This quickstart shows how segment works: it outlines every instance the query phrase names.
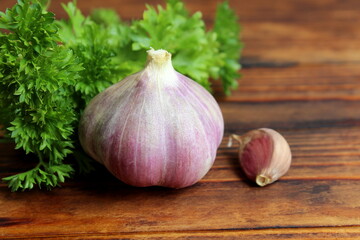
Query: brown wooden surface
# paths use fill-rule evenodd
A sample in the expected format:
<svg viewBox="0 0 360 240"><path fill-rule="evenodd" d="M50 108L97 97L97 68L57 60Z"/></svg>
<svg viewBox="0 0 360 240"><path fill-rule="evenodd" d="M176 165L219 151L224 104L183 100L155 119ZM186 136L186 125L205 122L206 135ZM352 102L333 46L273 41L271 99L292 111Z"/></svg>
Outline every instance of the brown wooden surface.
<svg viewBox="0 0 360 240"><path fill-rule="evenodd" d="M229 1L241 18L245 47L241 61L244 67L239 82L240 88L229 97L221 95L219 84L215 83L215 94L220 103L225 119L225 136L213 167L203 180L192 187L179 190L159 188L136 188L124 185L99 166L99 170L89 176L76 178L51 191L34 190L29 192L11 193L4 183L0 183L0 238L99 239L238 239L320 239L324 238L343 239L360 239L360 0L271 0L253 0L249 1ZM236 160L236 147L226 148L229 133L241 133L258 127L268 127L276 129L288 139L293 155L293 163L289 173L279 181L265 188L256 187L245 179ZM126 20L141 17L145 1L116 0L79 0L79 6L87 13L94 7L114 7ZM0 148L0 178L32 167L33 162L26 160L21 152L14 151L12 143L1 143ZM201 10L207 23L212 24L213 14L217 1L186 0L187 5L191 11ZM12 5L14 1L0 0L0 11ZM65 16L59 7L59 0L52 7L59 17ZM146 1L151 4L163 1Z"/></svg>

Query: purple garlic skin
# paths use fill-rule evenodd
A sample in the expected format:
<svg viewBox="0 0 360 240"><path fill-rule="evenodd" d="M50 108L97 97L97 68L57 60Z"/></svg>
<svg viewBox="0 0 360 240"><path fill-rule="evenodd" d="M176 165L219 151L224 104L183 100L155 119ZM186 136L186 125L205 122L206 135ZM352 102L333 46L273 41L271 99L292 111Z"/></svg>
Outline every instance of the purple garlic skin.
<svg viewBox="0 0 360 240"><path fill-rule="evenodd" d="M224 123L221 111L215 99L202 86L183 75L175 71L171 63L171 54L164 50L155 50L148 50L148 58L146 66L143 70L130 76L111 86L96 96L88 105L84 111L79 127L79 136L81 144L86 153L99 162L105 165L112 174L122 181L130 185L142 187L149 186L161 186L173 188L182 188L195 184L209 171L215 159L217 149L223 137Z"/></svg>
<svg viewBox="0 0 360 240"><path fill-rule="evenodd" d="M287 173L290 167L292 156L289 144L287 142L284 137L273 129L265 128L262 128L250 131L241 136L233 135L231 137L238 141L240 145L239 150L239 159L241 167L248 179L249 179L255 182L260 186L264 186L272 183Z"/></svg>

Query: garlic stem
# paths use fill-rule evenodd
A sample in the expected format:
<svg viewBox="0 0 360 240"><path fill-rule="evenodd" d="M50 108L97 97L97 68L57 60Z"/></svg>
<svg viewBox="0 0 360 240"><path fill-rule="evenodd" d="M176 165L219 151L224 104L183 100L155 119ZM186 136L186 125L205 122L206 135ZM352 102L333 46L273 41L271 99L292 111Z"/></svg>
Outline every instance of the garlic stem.
<svg viewBox="0 0 360 240"><path fill-rule="evenodd" d="M242 146L242 142L243 142L240 135L232 134L229 136L229 140L227 146L228 147L232 147L233 139L237 141L238 142L240 146Z"/></svg>
<svg viewBox="0 0 360 240"><path fill-rule="evenodd" d="M167 62L170 62L171 65L170 59L171 61L171 53L170 53L167 51L162 49L156 50L155 51L152 47L151 49L147 51L148 55L147 60L147 64L151 63L155 63L159 65L161 65Z"/></svg>

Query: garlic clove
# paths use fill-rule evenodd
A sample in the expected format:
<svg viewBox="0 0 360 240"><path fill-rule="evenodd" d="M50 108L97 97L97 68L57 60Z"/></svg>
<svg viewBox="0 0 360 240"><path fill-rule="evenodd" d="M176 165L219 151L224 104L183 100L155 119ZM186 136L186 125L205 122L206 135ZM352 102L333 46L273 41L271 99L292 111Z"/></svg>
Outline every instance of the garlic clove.
<svg viewBox="0 0 360 240"><path fill-rule="evenodd" d="M260 128L262 129L253 130L241 136L232 134L234 135L229 136L240 143L239 152L239 158L240 164L246 176L260 186L265 186L274 182L287 173L291 164L291 152L290 147L284 137L273 129L265 128Z"/></svg>

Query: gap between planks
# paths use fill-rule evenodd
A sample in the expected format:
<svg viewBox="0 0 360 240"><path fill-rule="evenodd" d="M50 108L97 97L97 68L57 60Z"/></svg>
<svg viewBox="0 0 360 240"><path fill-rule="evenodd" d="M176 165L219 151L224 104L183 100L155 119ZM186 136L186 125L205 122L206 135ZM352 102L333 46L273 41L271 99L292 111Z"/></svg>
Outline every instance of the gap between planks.
<svg viewBox="0 0 360 240"><path fill-rule="evenodd" d="M30 236L26 236L26 239L42 238L47 239L77 239L86 237L88 239L114 239L114 237L119 237L123 239L125 237L141 239L163 238L172 237L176 238L193 237L197 238L200 237L237 237L241 236L246 237L261 237L261 239L265 239L269 237L276 239L282 235L294 235L299 237L304 236L304 237L308 236L310 240L315 236L319 237L324 236L332 236L336 235L338 237L353 237L360 236L360 225L353 225L349 226L322 226L318 227L308 226L297 226L275 227L259 227L249 228L227 229L215 229L193 230L163 231L135 232L108 232L100 233L96 232L90 233L55 234L46 234ZM24 236L20 237L12 236L13 237L8 237L5 239L24 239Z"/></svg>

